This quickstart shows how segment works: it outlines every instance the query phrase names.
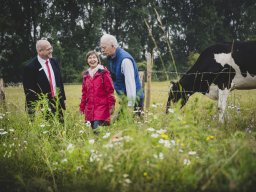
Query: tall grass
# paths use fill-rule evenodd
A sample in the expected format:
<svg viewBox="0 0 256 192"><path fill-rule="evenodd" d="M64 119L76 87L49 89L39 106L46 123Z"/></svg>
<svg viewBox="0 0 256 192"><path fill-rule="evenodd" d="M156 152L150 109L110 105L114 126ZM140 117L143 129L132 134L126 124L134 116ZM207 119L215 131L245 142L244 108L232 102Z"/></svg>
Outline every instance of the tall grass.
<svg viewBox="0 0 256 192"><path fill-rule="evenodd" d="M81 85L65 86L67 97L67 109L64 114L65 122L64 126L57 122L50 122L38 117L35 122L30 122L24 110L24 95L21 87L10 87L6 89L7 103L7 111L2 110L0 116L0 191L139 191L148 191L152 192L165 191L255 191L256 173L256 146L255 135L256 107L255 91L237 91L230 94L225 124L220 124L217 120L216 103L201 95L194 95L181 111L178 106L173 106L169 114L165 114L165 103L167 98L168 82L152 83L152 99L149 111L145 111L144 118L132 118L131 113L127 112L125 117L121 118L109 127L102 127L99 135L94 135L90 128L84 122L84 117L80 115L78 106L80 101Z"/></svg>

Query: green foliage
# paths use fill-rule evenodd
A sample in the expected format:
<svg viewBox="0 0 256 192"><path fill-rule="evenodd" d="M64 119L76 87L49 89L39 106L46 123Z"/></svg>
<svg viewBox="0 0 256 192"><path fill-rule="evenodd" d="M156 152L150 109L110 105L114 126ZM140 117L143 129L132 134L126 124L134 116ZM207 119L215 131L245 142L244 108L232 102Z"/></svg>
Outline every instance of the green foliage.
<svg viewBox="0 0 256 192"><path fill-rule="evenodd" d="M256 112L253 103L256 102L254 95L256 91L247 91L236 92L230 96L224 124L219 123L216 116L217 108L216 103L201 95L193 95L185 107L180 110L180 104L172 105L168 115L164 113L166 95L159 91L168 87L166 82L153 82L152 103L148 111L146 109L143 118L133 118L130 110L123 107L123 115L109 127L101 127L97 136L92 132L91 128L85 125L83 116L79 115L78 108L81 85L65 86L67 94L67 109L64 116L65 124L60 124L57 120L45 121L44 111L39 111L34 121L30 122L22 107L24 103L24 96L21 88L10 87L6 89L7 101L7 111L1 108L0 117L0 172L5 174L0 175L1 190L7 191L144 191L156 192L161 191L254 191L256 164L255 160L256 150L256 131L255 123ZM120 110L118 103L115 114ZM43 99L41 104L45 104Z"/></svg>
<svg viewBox="0 0 256 192"><path fill-rule="evenodd" d="M187 69L186 63L189 52L195 52L199 53L204 49L214 43L218 42L238 40L242 41L255 39L255 32L256 26L255 22L256 14L255 15L256 4L252 1L234 1L229 0L207 1L196 0L192 1L183 0L179 1L119 1L115 0L103 1L88 0L84 1L67 0L27 1L18 0L14 2L10 1L2 1L0 9L0 27L1 31L0 36L0 77L3 77L5 82L20 82L22 79L22 69L26 62L36 55L35 45L37 40L44 37L49 39L54 46L53 56L58 58L61 61L63 73L63 80L70 83L80 81L80 75L83 69L84 60L83 55L87 51L95 49L99 46L99 40L103 32L110 33L116 36L119 43L133 55L138 63L144 60L143 52L157 50L160 57L154 61L154 69L160 71L175 71L175 69L167 42L171 42L171 47L176 63L177 70L182 71ZM166 79L167 75L163 75L160 79ZM149 25L149 30L145 24L145 20ZM157 10L159 17L155 14Z"/></svg>
<svg viewBox="0 0 256 192"><path fill-rule="evenodd" d="M194 65L198 58L199 58L200 54L199 53L191 52L189 54L187 64L188 62L188 66L190 66Z"/></svg>

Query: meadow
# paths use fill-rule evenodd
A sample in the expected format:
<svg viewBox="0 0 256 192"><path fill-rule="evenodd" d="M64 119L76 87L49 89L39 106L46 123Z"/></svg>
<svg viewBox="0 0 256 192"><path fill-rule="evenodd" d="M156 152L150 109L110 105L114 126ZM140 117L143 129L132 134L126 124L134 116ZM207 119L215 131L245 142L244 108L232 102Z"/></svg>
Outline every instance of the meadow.
<svg viewBox="0 0 256 192"><path fill-rule="evenodd" d="M93 134L89 126L85 124L84 118L79 112L79 106L81 91L81 85L65 85L67 109L64 114L65 124L61 124L57 121L46 121L40 115L31 123L24 110L24 95L22 87L9 87L5 88L6 96L6 105L1 107L0 120L0 191L84 191L93 192L98 191L149 192L172 191L178 192L193 191L230 191L245 192L256 191L256 106L256 90L233 91L229 97L224 124L218 122L217 103L200 94L193 95L185 107L180 110L178 105L172 106L169 114L165 114L165 108L168 92L169 82L152 82L150 109L144 111L143 118L133 118L131 113L127 112L110 126L101 128L98 135ZM116 114L120 106L117 105Z"/></svg>

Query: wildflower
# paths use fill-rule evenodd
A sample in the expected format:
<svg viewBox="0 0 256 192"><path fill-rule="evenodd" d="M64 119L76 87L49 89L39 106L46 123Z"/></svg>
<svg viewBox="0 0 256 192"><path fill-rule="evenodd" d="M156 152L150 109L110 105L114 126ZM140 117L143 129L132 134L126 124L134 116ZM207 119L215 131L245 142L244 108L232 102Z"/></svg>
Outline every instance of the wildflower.
<svg viewBox="0 0 256 192"><path fill-rule="evenodd" d="M84 130L80 130L79 133L79 134L83 134L85 131Z"/></svg>
<svg viewBox="0 0 256 192"><path fill-rule="evenodd" d="M190 163L191 163L189 159L184 159L183 162L184 165L190 165Z"/></svg>
<svg viewBox="0 0 256 192"><path fill-rule="evenodd" d="M89 144L94 144L95 142L95 140L94 139L90 139L89 142Z"/></svg>
<svg viewBox="0 0 256 192"><path fill-rule="evenodd" d="M105 145L102 147L109 148L113 148L114 145L111 143Z"/></svg>
<svg viewBox="0 0 256 192"><path fill-rule="evenodd" d="M159 142L160 143L164 145L165 147L170 148L171 146L171 144L169 140L160 139Z"/></svg>
<svg viewBox="0 0 256 192"><path fill-rule="evenodd" d="M192 156L197 154L197 152L195 151L194 151L187 152L189 153L187 154Z"/></svg>
<svg viewBox="0 0 256 192"><path fill-rule="evenodd" d="M164 155L161 151L159 154L154 154L154 156L153 154L154 158L162 160L164 159Z"/></svg>
<svg viewBox="0 0 256 192"><path fill-rule="evenodd" d="M207 136L206 141L209 141L214 139L215 137L211 135L212 136Z"/></svg>
<svg viewBox="0 0 256 192"><path fill-rule="evenodd" d="M9 132L4 131L0 131L0 135L5 135Z"/></svg>
<svg viewBox="0 0 256 192"><path fill-rule="evenodd" d="M175 140L171 140L170 142L172 145L176 145L176 144Z"/></svg>
<svg viewBox="0 0 256 192"><path fill-rule="evenodd" d="M148 175L147 171L146 173L145 171L143 174L144 177L147 177Z"/></svg>
<svg viewBox="0 0 256 192"><path fill-rule="evenodd" d="M150 132L152 132L156 130L153 128L150 128L146 129Z"/></svg>
<svg viewBox="0 0 256 192"><path fill-rule="evenodd" d="M72 152L74 149L73 143L72 145L71 143L67 146L66 150Z"/></svg>
<svg viewBox="0 0 256 192"><path fill-rule="evenodd" d="M90 127L91 125L90 121L87 121L86 123L86 127Z"/></svg>
<svg viewBox="0 0 256 192"><path fill-rule="evenodd" d="M43 128L45 127L45 124L41 124L40 127Z"/></svg>
<svg viewBox="0 0 256 192"><path fill-rule="evenodd" d="M162 132L161 137L166 140L169 138L167 134L163 133Z"/></svg>
<svg viewBox="0 0 256 192"><path fill-rule="evenodd" d="M127 179L124 179L124 182L127 184L133 183L132 182L129 178L125 178Z"/></svg>
<svg viewBox="0 0 256 192"><path fill-rule="evenodd" d="M150 137L154 138L158 138L159 136L159 134L155 133L150 135L152 136Z"/></svg>
<svg viewBox="0 0 256 192"><path fill-rule="evenodd" d="M152 108L157 108L157 105L156 104L152 104Z"/></svg>
<svg viewBox="0 0 256 192"><path fill-rule="evenodd" d="M14 132L14 129L10 128L12 129L9 129L10 132Z"/></svg>
<svg viewBox="0 0 256 192"><path fill-rule="evenodd" d="M113 172L114 171L113 166L112 164L109 164L105 166L104 165L103 169L109 171L109 172Z"/></svg>
<svg viewBox="0 0 256 192"><path fill-rule="evenodd" d="M162 129L155 131L159 134L162 134L167 132L167 130L163 129Z"/></svg>
<svg viewBox="0 0 256 192"><path fill-rule="evenodd" d="M109 138L110 134L108 131L102 138L105 139Z"/></svg>
<svg viewBox="0 0 256 192"><path fill-rule="evenodd" d="M124 179L125 178L129 177L129 175L127 174L123 174Z"/></svg>
<svg viewBox="0 0 256 192"><path fill-rule="evenodd" d="M134 139L132 137L128 136L124 136L123 139L127 142L132 141Z"/></svg>
<svg viewBox="0 0 256 192"><path fill-rule="evenodd" d="M99 159L103 156L96 151L92 150L91 149L91 154L89 160L90 162L99 161L101 160Z"/></svg>
<svg viewBox="0 0 256 192"><path fill-rule="evenodd" d="M76 169L78 173L82 170L83 166L77 166Z"/></svg>
<svg viewBox="0 0 256 192"><path fill-rule="evenodd" d="M127 174L125 174L123 175L124 179L122 185L123 183L123 186L127 187L128 185L132 183L133 182L129 179L129 175Z"/></svg>
<svg viewBox="0 0 256 192"><path fill-rule="evenodd" d="M174 109L169 108L168 111L170 113L174 113Z"/></svg>
<svg viewBox="0 0 256 192"><path fill-rule="evenodd" d="M61 160L62 163L64 163L68 161L65 157L64 159Z"/></svg>

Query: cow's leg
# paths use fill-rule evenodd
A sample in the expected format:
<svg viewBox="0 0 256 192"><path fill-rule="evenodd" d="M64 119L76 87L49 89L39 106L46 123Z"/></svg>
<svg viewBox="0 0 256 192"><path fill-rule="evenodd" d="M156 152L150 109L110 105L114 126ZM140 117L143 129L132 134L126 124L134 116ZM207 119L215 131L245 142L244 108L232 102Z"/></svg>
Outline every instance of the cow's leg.
<svg viewBox="0 0 256 192"><path fill-rule="evenodd" d="M219 121L223 123L224 121L224 116L225 110L227 103L227 99L229 94L229 90L228 89L224 89L224 90L219 89L218 93L219 93L218 103L219 117Z"/></svg>

